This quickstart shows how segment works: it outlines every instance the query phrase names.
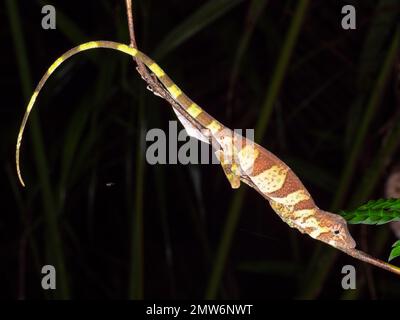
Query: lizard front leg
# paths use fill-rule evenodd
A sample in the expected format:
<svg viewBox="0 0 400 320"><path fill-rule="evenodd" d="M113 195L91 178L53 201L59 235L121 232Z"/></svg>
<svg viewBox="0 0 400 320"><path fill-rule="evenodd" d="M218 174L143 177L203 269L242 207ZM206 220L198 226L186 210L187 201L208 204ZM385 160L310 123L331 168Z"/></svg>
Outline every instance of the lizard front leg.
<svg viewBox="0 0 400 320"><path fill-rule="evenodd" d="M236 189L240 187L240 178L241 180L240 172L240 168L238 164L229 160L232 157L226 156L226 155L222 149L215 151L215 154L219 161L225 174L233 189Z"/></svg>

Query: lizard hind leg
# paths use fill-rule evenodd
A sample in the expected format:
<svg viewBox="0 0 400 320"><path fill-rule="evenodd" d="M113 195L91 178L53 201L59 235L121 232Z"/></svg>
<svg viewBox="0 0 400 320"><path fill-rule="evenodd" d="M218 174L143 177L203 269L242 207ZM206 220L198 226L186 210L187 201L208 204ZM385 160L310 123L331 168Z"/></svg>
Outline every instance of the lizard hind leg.
<svg viewBox="0 0 400 320"><path fill-rule="evenodd" d="M236 189L240 187L240 167L234 162L226 161L224 153L222 150L216 150L215 154L219 161L227 178L233 189Z"/></svg>

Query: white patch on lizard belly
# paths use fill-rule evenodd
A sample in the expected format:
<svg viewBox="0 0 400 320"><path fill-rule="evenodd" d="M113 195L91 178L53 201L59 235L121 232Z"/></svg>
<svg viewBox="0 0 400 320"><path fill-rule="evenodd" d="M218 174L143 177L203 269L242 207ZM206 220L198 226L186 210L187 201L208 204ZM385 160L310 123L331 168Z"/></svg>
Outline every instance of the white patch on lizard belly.
<svg viewBox="0 0 400 320"><path fill-rule="evenodd" d="M259 152L257 148L256 148L254 144L248 144L243 147L237 154L238 158L241 168L245 173L250 175L253 171L254 163L257 158L259 154Z"/></svg>
<svg viewBox="0 0 400 320"><path fill-rule="evenodd" d="M190 123L179 111L174 108L173 109L173 110L177 116L179 121L181 122L185 129L187 133L190 137L193 137L199 140L209 144L210 143L209 138L202 134L200 130L199 130Z"/></svg>

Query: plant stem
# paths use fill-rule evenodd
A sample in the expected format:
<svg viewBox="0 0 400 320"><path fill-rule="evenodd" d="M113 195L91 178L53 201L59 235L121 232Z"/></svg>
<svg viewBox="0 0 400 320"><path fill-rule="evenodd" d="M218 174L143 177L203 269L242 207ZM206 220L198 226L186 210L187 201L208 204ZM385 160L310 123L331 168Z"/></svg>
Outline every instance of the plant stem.
<svg viewBox="0 0 400 320"><path fill-rule="evenodd" d="M299 0L293 19L285 39L277 65L271 79L271 84L268 89L267 93L256 128L256 140L261 140L265 133L272 109L281 87L287 67L295 45L309 2L308 0ZM231 244L233 236L240 214L246 190L240 189L236 193L229 211L222 236L217 251L216 257L206 291L206 299L215 299L221 280L222 275Z"/></svg>
<svg viewBox="0 0 400 320"><path fill-rule="evenodd" d="M329 270L337 256L338 252L331 250L321 251L322 244L318 244L315 255L315 260L324 260L324 265L320 264L315 268L310 276L305 278L305 284L299 297L305 299L311 299L315 298L323 284L329 273ZM368 105L368 109L374 109L376 104L379 102L379 98L382 94L385 86L384 85L389 77L391 68L394 62L399 46L400 28L397 28L390 46L375 84ZM349 203L354 204L355 200L360 203L366 200L376 185L379 172L383 169L387 162L379 159L383 154L377 154L375 162L380 167L374 167L374 170L370 169L372 180L364 181L359 186L359 191L355 192ZM344 197L344 194L338 194L332 208L337 207ZM388 158L395 150L390 142L386 147L390 149L384 152ZM356 140L358 144L364 138L365 132L362 134L358 133ZM345 172L342 176L345 180L351 165L347 165ZM369 119L370 115L366 114L362 122L369 124ZM356 153L353 149L353 161L357 158ZM343 193L345 189L343 187L336 192ZM352 171L356 163L351 164ZM394 139L389 140L394 142ZM362 128L363 131L367 129ZM361 145L357 147L362 148ZM395 136L397 137L397 132Z"/></svg>
<svg viewBox="0 0 400 320"><path fill-rule="evenodd" d="M208 285L205 298L208 299L215 299L220 283L222 274L225 264L230 248L234 232L236 228L240 215L245 193L245 189L241 188L237 192L232 203L229 211L229 215L224 227L223 234L215 259L214 265Z"/></svg>
<svg viewBox="0 0 400 320"><path fill-rule="evenodd" d="M265 133L269 122L272 111L278 95L281 89L284 77L285 77L287 68L295 45L309 4L309 0L302 0L299 1L289 29L275 69L271 79L271 84L268 89L259 115L259 119L255 131L255 139L257 142L261 140Z"/></svg>
<svg viewBox="0 0 400 320"><path fill-rule="evenodd" d="M349 155L346 161L346 165L343 171L337 191L330 210L337 210L342 205L344 197L347 193L355 168L358 159L363 146L364 141L369 128L370 123L374 116L387 81L390 75L395 58L399 47L400 30L398 27L385 59L369 100L362 120L358 129L354 143ZM371 184L368 184L361 188L366 187Z"/></svg>
<svg viewBox="0 0 400 320"><path fill-rule="evenodd" d="M64 260L63 249L58 227L56 205L57 202L53 194L48 173L48 166L43 145L43 140L37 115L38 114L33 112L31 122L32 140L35 162L37 169L42 192L41 191L48 236L48 242L50 250L50 260L44 264L54 264L57 272L57 289L55 293L55 298L65 299L69 299L69 290ZM22 30L17 1L13 0L7 0L6 4L12 32L20 77L22 84L22 91L27 100L33 90L32 85L32 79L28 62L27 53L25 46L25 42Z"/></svg>

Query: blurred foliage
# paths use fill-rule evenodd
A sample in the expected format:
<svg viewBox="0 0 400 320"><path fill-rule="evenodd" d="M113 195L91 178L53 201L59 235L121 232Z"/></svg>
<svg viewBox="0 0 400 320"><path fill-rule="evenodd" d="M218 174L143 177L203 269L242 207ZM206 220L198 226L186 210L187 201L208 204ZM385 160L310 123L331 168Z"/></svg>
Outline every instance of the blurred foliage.
<svg viewBox="0 0 400 320"><path fill-rule="evenodd" d="M400 240L396 241L392 246L392 249L390 253L389 259L388 260L390 261L400 256Z"/></svg>
<svg viewBox="0 0 400 320"><path fill-rule="evenodd" d="M400 199L379 199L377 200L370 200L365 204L353 210L341 211L340 213L346 220L350 224L357 224L380 225L392 222L400 221ZM390 261L400 256L400 239L393 244L388 260Z"/></svg>
<svg viewBox="0 0 400 320"><path fill-rule="evenodd" d="M232 190L218 165L149 165L144 160L147 130L154 128L168 129L169 121L176 119L167 104L147 91L130 58L107 50L90 51L71 59L51 78L38 100L22 149L22 165L28 188L18 186L14 165L14 150L18 127L33 87L54 59L70 48L89 39L129 42L124 0L50 1L57 9L57 30L43 30L40 26L42 1L7 0L2 4L0 36L3 44L1 67L2 102L1 106L2 210L0 221L0 275L0 298L200 298L206 296L228 298L374 298L373 286L379 298L398 298L400 291L395 276L378 269L372 269L288 227L274 213L262 197L243 186L238 190ZM302 180L321 208L355 208L369 199L382 197L382 187L399 154L400 128L398 73L399 0L361 1L316 0L218 1L172 1L136 0L134 4L135 26L139 48L157 61L186 93L212 115L231 128L258 128L258 141L289 164ZM387 257L387 250L395 240L386 225L362 231L356 225L350 231L366 251L377 257ZM357 266L358 284L351 296L344 296L340 283L344 263ZM41 266L52 263L57 269L57 291L52 293L41 289ZM357 9L357 30L341 29L341 6L352 3Z"/></svg>
<svg viewBox="0 0 400 320"><path fill-rule="evenodd" d="M367 203L353 210L346 211L342 211L341 214L350 224L373 224L379 225L394 221L400 221L400 199L380 199L378 200L371 200Z"/></svg>

